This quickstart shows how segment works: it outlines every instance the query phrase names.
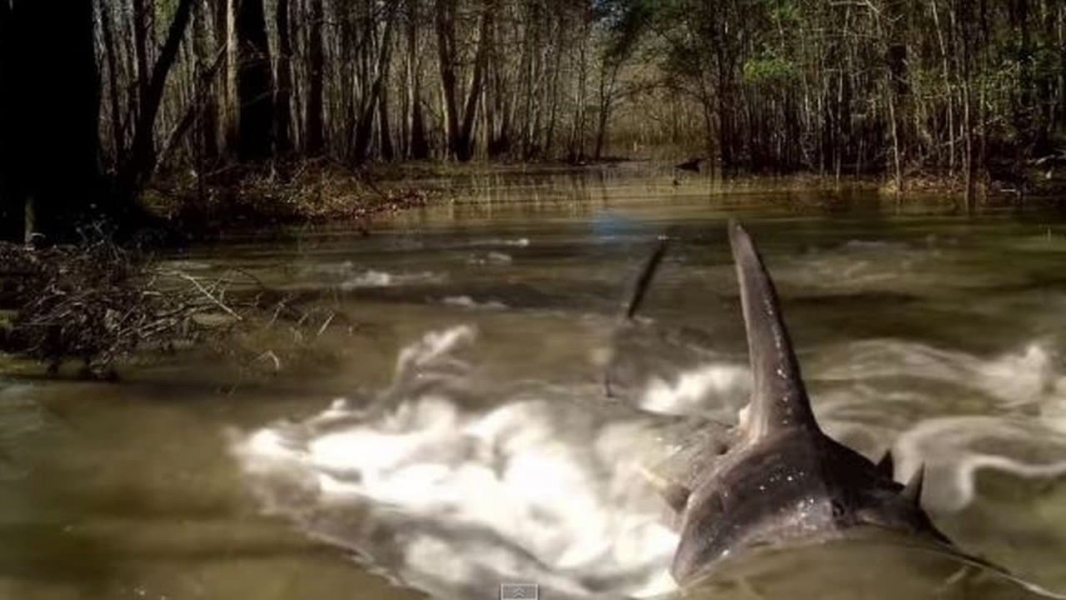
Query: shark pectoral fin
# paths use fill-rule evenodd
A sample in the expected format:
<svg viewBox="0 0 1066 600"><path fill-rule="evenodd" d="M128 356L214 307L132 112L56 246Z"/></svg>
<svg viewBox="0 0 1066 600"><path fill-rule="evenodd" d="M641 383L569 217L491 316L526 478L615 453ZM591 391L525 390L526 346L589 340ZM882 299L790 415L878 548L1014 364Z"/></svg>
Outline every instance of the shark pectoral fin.
<svg viewBox="0 0 1066 600"><path fill-rule="evenodd" d="M878 472L887 478L892 479L894 476L894 460L890 449L885 451L885 453L877 463L876 466Z"/></svg>
<svg viewBox="0 0 1066 600"><path fill-rule="evenodd" d="M691 490L685 486L667 479L643 467L639 467L640 472L664 499L673 511L679 514L683 512L687 504Z"/></svg>
<svg viewBox="0 0 1066 600"><path fill-rule="evenodd" d="M751 238L741 225L731 221L729 228L730 240L738 278L753 378L751 406L746 428L749 438L755 439L786 428L802 428L819 432L805 389L798 363L781 311L775 287Z"/></svg>
<svg viewBox="0 0 1066 600"><path fill-rule="evenodd" d="M902 491L901 496L911 502L916 506L920 506L921 497L924 481L924 476L925 466L921 465L913 474Z"/></svg>

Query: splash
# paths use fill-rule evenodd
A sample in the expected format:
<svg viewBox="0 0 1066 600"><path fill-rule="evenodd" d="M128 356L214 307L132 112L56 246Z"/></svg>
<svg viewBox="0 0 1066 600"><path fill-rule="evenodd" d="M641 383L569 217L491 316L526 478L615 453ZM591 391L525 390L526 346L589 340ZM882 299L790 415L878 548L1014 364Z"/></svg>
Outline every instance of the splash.
<svg viewBox="0 0 1066 600"><path fill-rule="evenodd" d="M348 278L340 284L340 288L345 291L350 291L355 289L389 287L422 283L440 283L444 280L444 276L439 274L430 272L412 273L393 273L371 269Z"/></svg>
<svg viewBox="0 0 1066 600"><path fill-rule="evenodd" d="M929 507L943 511L962 510L976 498L976 474L983 469L993 469L1024 478L1057 478L1066 475L1066 439L1032 420L1006 417L962 416L925 419L901 435L895 445L898 457L897 473L910 474L925 463L927 487L922 500Z"/></svg>
<svg viewBox="0 0 1066 600"><path fill-rule="evenodd" d="M361 410L342 400L305 422L279 424L236 437L233 450L266 509L291 518L309 534L346 548L401 582L440 597L493 597L500 582L526 581L539 584L546 598L615 598L652 596L674 588L667 569L677 543L677 535L662 522L663 505L641 475L642 463L664 457L663 419L603 399L598 387L517 384L506 390L481 382L461 354L477 337L473 328L463 326L429 334L400 353L393 386Z"/></svg>
<svg viewBox="0 0 1066 600"><path fill-rule="evenodd" d="M669 381L659 377L653 377L645 389L639 406L648 411L661 414L684 415L694 415L714 406L729 405L726 399L747 396L751 387L751 376L750 369L742 365L719 363L710 363L678 374L675 380Z"/></svg>
<svg viewBox="0 0 1066 600"><path fill-rule="evenodd" d="M442 304L453 307L472 309L495 310L502 310L507 308L507 305L501 302L491 300L489 301L478 301L467 295L459 296L447 296L441 300Z"/></svg>
<svg viewBox="0 0 1066 600"><path fill-rule="evenodd" d="M671 370L641 369L628 401L606 401L598 384L552 385L541 382L500 383L484 379L466 354L476 344L477 330L464 326L429 333L399 353L393 385L361 403L341 399L310 420L280 423L236 437L233 449L265 509L288 518L310 535L351 551L375 570L438 597L493 597L500 582L538 582L546 596L561 598L640 598L674 590L668 570L677 541L664 505L644 479L649 465L665 476L684 479L688 469L705 458L697 450L724 430L715 421L735 422L737 405L751 387L748 367L734 358L653 344L638 346L635 354L657 365L661 356L686 357L687 366ZM1038 342L992 359L898 340L870 340L811 350L808 356L818 416L831 434L873 455L892 445L897 459L897 480L926 463L925 505L936 511L960 510L975 500L977 473L988 468L1028 478L1066 477L1066 378L1057 376L1052 351ZM868 436L867 444L856 444L852 436Z"/></svg>
<svg viewBox="0 0 1066 600"><path fill-rule="evenodd" d="M903 482L924 463L926 470L923 504L934 511L951 512L964 509L977 498L976 480L981 470L994 470L1024 479L1056 479L1066 475L1066 430L1061 409L1066 399L1066 379L1057 373L1053 353L1046 344L1034 341L1016 351L989 358L899 340L872 340L847 344L817 357L819 362L829 365L815 375L819 385L831 384L831 391L820 395L821 409L834 433L853 434L859 423L877 421L884 429L874 435L882 441L867 448L871 454L882 451L872 446L892 446L896 461L896 479Z"/></svg>
<svg viewBox="0 0 1066 600"><path fill-rule="evenodd" d="M467 246L476 247L490 246L513 247L518 247L522 248L530 246L530 238L522 237L520 238L505 238L483 239L471 241Z"/></svg>
<svg viewBox="0 0 1066 600"><path fill-rule="evenodd" d="M476 254L468 259L468 264L482 266L506 266L512 264L513 260L512 256L506 253L495 251L491 251L484 254Z"/></svg>

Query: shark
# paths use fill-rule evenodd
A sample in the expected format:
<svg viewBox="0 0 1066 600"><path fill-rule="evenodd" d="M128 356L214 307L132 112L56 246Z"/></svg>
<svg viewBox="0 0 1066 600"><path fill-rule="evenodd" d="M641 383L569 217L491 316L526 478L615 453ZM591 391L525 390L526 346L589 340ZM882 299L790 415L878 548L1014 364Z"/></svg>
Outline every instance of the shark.
<svg viewBox="0 0 1066 600"><path fill-rule="evenodd" d="M717 439L699 455L698 465L685 480L666 483L660 490L675 513L680 539L671 567L673 578L684 587L712 573L715 567L731 556L765 546L839 539L852 529L877 528L955 553L955 545L935 526L921 504L924 471L920 468L905 485L894 480L891 453L876 463L825 434L815 417L774 283L750 234L735 220L727 226L738 279L753 383L750 401L727 445ZM661 257L659 248L649 265L653 270ZM646 286L649 278L642 275L640 286Z"/></svg>

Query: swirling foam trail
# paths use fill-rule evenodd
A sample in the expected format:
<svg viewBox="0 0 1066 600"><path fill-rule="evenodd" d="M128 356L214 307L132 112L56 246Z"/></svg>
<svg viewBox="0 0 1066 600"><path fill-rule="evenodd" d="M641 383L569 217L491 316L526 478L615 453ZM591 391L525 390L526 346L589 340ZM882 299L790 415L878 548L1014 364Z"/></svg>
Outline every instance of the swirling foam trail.
<svg viewBox="0 0 1066 600"><path fill-rule="evenodd" d="M356 551L373 564L406 583L442 597L494 597L499 582L524 581L540 583L546 598L616 598L654 595L674 589L667 568L677 542L676 534L661 523L662 505L639 475L641 462L660 448L655 418L603 402L598 388L530 386L512 391L487 410L467 410L466 405L486 405L457 351L474 339L473 329L460 327L430 335L400 352L395 383L379 410L357 412L340 400L325 412L303 423L283 423L235 438L234 451L267 509L293 518L311 534Z"/></svg>
<svg viewBox="0 0 1066 600"><path fill-rule="evenodd" d="M896 421L901 430L893 445L897 479L904 480L923 463L927 470L924 504L938 511L958 511L968 506L975 498L975 477L981 469L992 469L1025 478L1056 478L1066 475L1066 432L1060 412L1066 398L1066 379L1056 373L1051 351L1038 342L1027 345L1023 350L988 359L956 351L943 350L916 343L891 340L874 340L848 344L843 352L849 357L818 374L819 380L853 385L826 397L827 403L836 405L828 413L852 411L880 411L886 423ZM891 384L891 389L881 390L877 387Z"/></svg>

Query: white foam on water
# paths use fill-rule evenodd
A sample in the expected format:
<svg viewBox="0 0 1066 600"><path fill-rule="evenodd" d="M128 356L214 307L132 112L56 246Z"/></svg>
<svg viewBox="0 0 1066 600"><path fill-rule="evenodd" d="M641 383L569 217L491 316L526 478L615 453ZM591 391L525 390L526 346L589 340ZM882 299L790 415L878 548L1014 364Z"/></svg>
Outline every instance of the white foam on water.
<svg viewBox="0 0 1066 600"><path fill-rule="evenodd" d="M449 306L472 309L497 310L502 310L508 308L506 304L496 301L490 301L480 302L469 296L462 295L460 296L450 296L446 297L441 300L442 304Z"/></svg>
<svg viewBox="0 0 1066 600"><path fill-rule="evenodd" d="M423 283L442 283L446 278L441 274L431 272L411 273L393 273L369 269L346 279L340 284L340 288L345 291L350 291L356 289L390 287Z"/></svg>
<svg viewBox="0 0 1066 600"><path fill-rule="evenodd" d="M487 246L518 247L526 247L530 246L530 242L529 238L521 237L523 238L503 238L481 239L470 242L470 246L476 247Z"/></svg>
<svg viewBox="0 0 1066 600"><path fill-rule="evenodd" d="M292 518L307 533L356 552L377 569L437 597L493 597L499 582L528 581L540 584L547 598L619 598L652 596L675 588L668 571L678 535L663 521L664 505L644 479L645 468L674 452L684 455L679 438L709 434L697 420L664 435L665 415L706 416L738 408L735 401L751 389L747 365L714 359L668 377L650 376L628 412L603 399L599 386L483 385L460 353L477 339L473 327L461 326L428 334L399 353L394 384L368 409L356 409L341 400L308 421L273 425L238 437L233 448L265 509ZM977 474L989 468L1027 478L1066 477L1066 377L1057 376L1053 352L1039 341L991 358L895 340L871 340L811 351L813 386L830 388L813 399L824 429L834 434L874 432L874 443L893 445L899 481L923 464L927 467L923 504L935 511L957 511L975 500Z"/></svg>
<svg viewBox="0 0 1066 600"><path fill-rule="evenodd" d="M491 251L485 254L477 254L469 258L467 262L472 265L491 266L506 266L512 264L514 258L510 255L502 252L495 251Z"/></svg>
<svg viewBox="0 0 1066 600"><path fill-rule="evenodd" d="M977 473L982 469L994 469L1025 478L1053 478L1066 476L1066 439L1033 420L986 416L961 416L925 419L901 435L894 446L897 479L905 480L924 463L926 471L922 502L924 506L941 511L955 511L963 509L975 499Z"/></svg>
<svg viewBox="0 0 1066 600"><path fill-rule="evenodd" d="M640 400L640 407L653 413L672 415L690 415L699 414L706 408L715 406L720 403L713 401L717 398L735 397L739 393L750 394L751 382L750 369L745 366L723 363L713 363L700 366L692 370L681 372L673 382L654 376L648 383Z"/></svg>
<svg viewBox="0 0 1066 600"><path fill-rule="evenodd" d="M1055 383L1057 377L1053 367L1051 353L1040 343L1030 343L1021 352L1008 353L992 359L986 359L962 352L945 350L918 343L895 340L871 340L848 344L846 351L849 359L836 362L818 375L820 380L843 380L850 379L866 381L877 378L916 377L970 388L982 392L1009 404L1023 404L1039 401Z"/></svg>
<svg viewBox="0 0 1066 600"><path fill-rule="evenodd" d="M1035 340L1016 351L988 358L899 340L873 340L847 344L842 352L848 359L835 361L818 374L818 380L853 386L834 391L823 407L825 428L846 430L848 425L837 422L838 418L884 414L883 422L896 422L901 429L890 434L898 481L905 481L923 464L926 469L923 505L938 512L963 510L976 499L976 479L980 470L995 470L1022 478L1054 479L1066 476L1066 395L1066 379L1057 374L1053 352L1043 343ZM892 386L892 390L880 390L878 384Z"/></svg>
<svg viewBox="0 0 1066 600"><path fill-rule="evenodd" d="M656 595L675 589L667 570L677 543L677 535L661 521L664 505L641 475L641 465L662 448L652 417L612 409L594 386L549 387L541 385L504 392L485 408L469 408L453 391L460 386L470 395L477 390L455 353L474 341L475 330L462 326L429 334L400 353L390 404L375 411L357 411L338 401L324 413L301 423L282 423L235 437L233 450L266 510L293 518L308 533L354 551L403 582L440 597L495 597L498 583L520 581L538 582L545 598L620 598ZM425 385L429 372L448 380L448 385Z"/></svg>

